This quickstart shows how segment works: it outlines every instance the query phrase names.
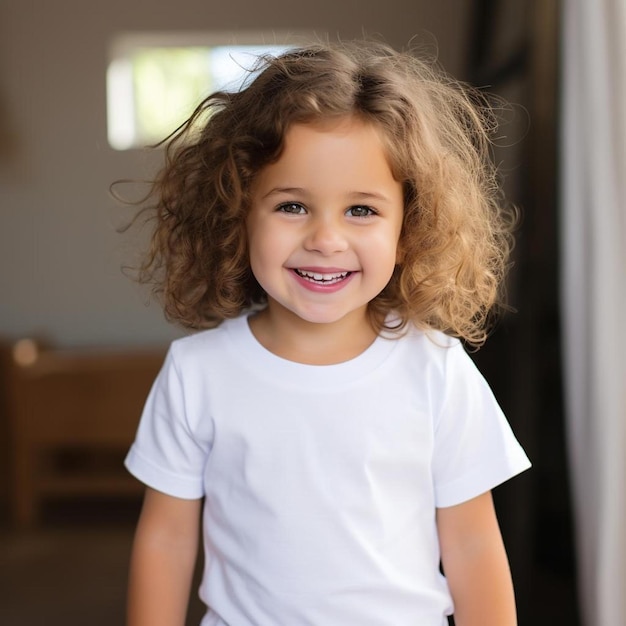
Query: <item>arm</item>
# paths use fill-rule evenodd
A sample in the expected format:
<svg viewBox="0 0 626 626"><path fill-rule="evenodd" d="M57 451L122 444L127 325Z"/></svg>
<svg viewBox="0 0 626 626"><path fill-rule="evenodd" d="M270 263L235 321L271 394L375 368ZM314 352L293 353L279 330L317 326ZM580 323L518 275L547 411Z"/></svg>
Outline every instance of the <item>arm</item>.
<svg viewBox="0 0 626 626"><path fill-rule="evenodd" d="M128 626L184 626L193 572L198 550L201 500L185 500L172 497L151 489L147 488L134 540L130 564L127 621Z"/></svg>
<svg viewBox="0 0 626 626"><path fill-rule="evenodd" d="M455 607L454 617L456 626L516 626L517 622L512 581L507 558L495 513L491 493L486 493L462 504L437 510L437 524L444 572L449 584Z"/></svg>

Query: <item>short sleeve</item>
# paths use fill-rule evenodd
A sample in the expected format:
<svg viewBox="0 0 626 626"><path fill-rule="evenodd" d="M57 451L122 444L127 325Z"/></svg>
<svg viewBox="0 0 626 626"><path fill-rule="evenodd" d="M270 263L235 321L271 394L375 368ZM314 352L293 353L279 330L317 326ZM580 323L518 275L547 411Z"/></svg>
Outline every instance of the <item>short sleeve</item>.
<svg viewBox="0 0 626 626"><path fill-rule="evenodd" d="M190 413L193 405L186 396L183 380L175 361L173 350L170 348L162 368L153 385L146 402L141 418L135 440L125 460L125 464L130 473L148 486L172 496L188 499L200 498L204 495L203 480L203 473L210 448L210 441L198 434L197 421Z"/></svg>
<svg viewBox="0 0 626 626"><path fill-rule="evenodd" d="M459 504L488 491L530 467L530 463L524 451L516 439L489 386L461 345L457 343L448 349L445 371L445 388L440 412L435 422L433 461L433 472L436 506L445 507Z"/></svg>

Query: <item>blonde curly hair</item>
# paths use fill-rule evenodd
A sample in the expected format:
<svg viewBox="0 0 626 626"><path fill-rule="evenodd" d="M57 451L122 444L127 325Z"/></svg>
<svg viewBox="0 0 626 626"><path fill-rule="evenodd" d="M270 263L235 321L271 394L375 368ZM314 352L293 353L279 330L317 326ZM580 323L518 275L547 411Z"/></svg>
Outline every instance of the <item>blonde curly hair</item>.
<svg viewBox="0 0 626 626"><path fill-rule="evenodd" d="M286 52L277 58L261 57L253 78L236 93L216 92L204 100L185 124L166 140L165 165L156 178L140 214L154 220L150 245L138 272L138 281L150 284L162 300L166 317L191 329L209 328L265 302L266 297L249 268L245 223L253 182L260 170L280 157L287 129L293 124L354 115L381 128L393 175L404 187L404 218L399 244L402 256L387 287L368 305L375 330L382 330L389 312L394 312L405 326L409 321L425 329L437 329L479 347L486 339L490 315L502 304L502 286L511 247L512 211L503 208L495 168L490 157L491 136L496 127L494 113L483 94L446 76L434 63L421 60L410 52L398 52L381 43L360 41L351 43L317 44Z"/></svg>

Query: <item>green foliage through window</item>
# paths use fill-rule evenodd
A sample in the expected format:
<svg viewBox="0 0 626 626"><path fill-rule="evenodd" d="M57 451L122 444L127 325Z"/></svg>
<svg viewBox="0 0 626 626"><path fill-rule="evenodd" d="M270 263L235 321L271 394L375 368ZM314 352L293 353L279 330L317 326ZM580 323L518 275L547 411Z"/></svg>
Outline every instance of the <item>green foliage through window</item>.
<svg viewBox="0 0 626 626"><path fill-rule="evenodd" d="M290 47L286 45L155 46L137 45L111 60L107 77L108 119L108 135L111 146L119 150L155 144L170 134L186 120L203 98L218 90L237 90L253 72L259 56L267 54L277 55Z"/></svg>

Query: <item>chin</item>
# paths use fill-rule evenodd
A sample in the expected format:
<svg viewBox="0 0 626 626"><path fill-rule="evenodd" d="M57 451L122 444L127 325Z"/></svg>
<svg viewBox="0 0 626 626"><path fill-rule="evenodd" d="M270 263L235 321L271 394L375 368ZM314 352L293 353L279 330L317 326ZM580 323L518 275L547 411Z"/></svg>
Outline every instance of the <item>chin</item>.
<svg viewBox="0 0 626 626"><path fill-rule="evenodd" d="M304 311L296 312L293 313L303 321L308 323L322 325L335 324L357 315L355 311L340 312L320 311L316 312L308 311L302 312ZM364 311L363 315L366 315Z"/></svg>

